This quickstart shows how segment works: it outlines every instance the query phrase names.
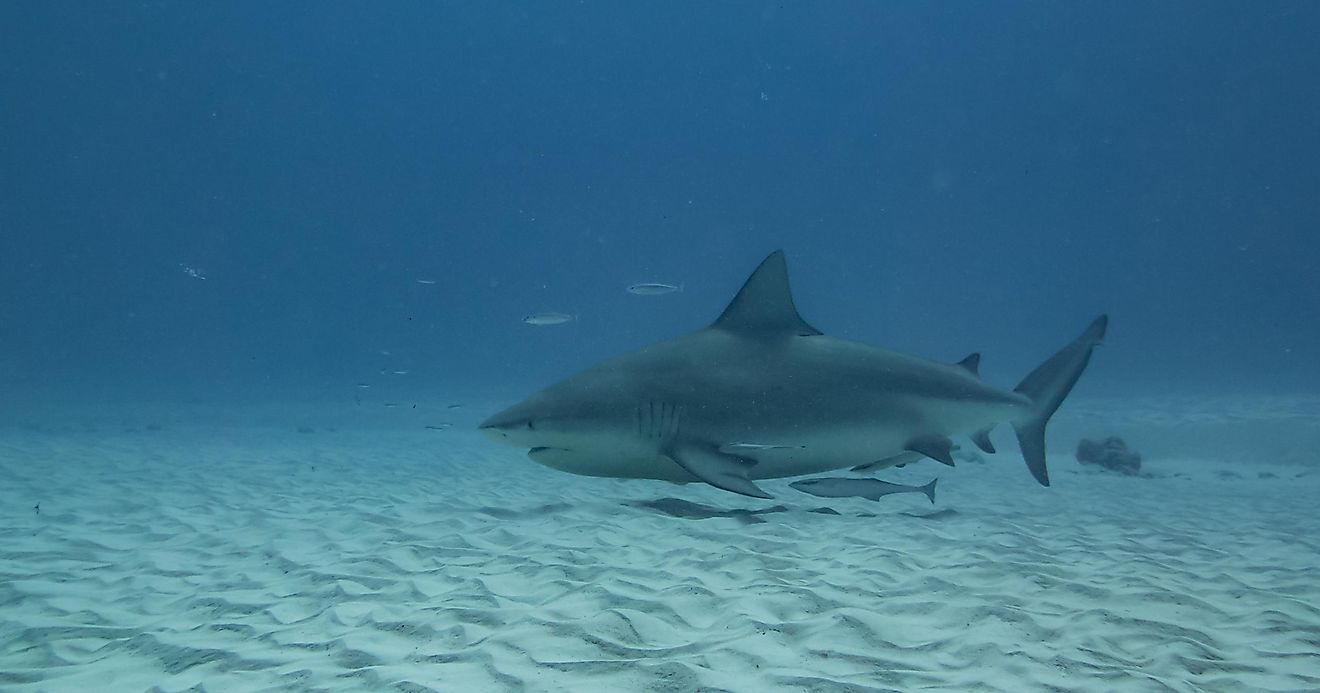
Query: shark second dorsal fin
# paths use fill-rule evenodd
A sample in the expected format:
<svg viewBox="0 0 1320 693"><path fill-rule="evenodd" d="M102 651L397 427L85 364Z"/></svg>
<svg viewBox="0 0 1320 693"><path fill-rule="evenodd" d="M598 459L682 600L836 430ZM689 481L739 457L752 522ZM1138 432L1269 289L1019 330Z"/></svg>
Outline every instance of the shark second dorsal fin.
<svg viewBox="0 0 1320 693"><path fill-rule="evenodd" d="M745 335L767 338L785 336L815 336L823 334L805 322L797 312L790 290L785 256L782 250L777 250L766 258L752 274L712 327Z"/></svg>
<svg viewBox="0 0 1320 693"><path fill-rule="evenodd" d="M981 355L978 351L967 356L956 364L973 375L979 377L979 366Z"/></svg>

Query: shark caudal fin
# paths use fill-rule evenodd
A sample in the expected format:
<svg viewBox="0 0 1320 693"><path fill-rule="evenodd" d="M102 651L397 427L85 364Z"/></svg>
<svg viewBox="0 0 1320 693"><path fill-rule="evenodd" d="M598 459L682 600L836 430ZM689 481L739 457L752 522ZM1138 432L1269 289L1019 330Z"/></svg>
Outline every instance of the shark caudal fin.
<svg viewBox="0 0 1320 693"><path fill-rule="evenodd" d="M932 504L935 502L935 496L936 484L939 478L936 478L927 484L919 488L929 499Z"/></svg>
<svg viewBox="0 0 1320 693"><path fill-rule="evenodd" d="M1034 370L1014 390L1029 398L1033 404L1030 416L1013 424L1024 458L1031 473L1042 486L1050 486L1046 464L1044 433L1048 421L1072 389L1087 365L1094 347L1102 342L1109 321L1106 315L1101 315L1076 339Z"/></svg>

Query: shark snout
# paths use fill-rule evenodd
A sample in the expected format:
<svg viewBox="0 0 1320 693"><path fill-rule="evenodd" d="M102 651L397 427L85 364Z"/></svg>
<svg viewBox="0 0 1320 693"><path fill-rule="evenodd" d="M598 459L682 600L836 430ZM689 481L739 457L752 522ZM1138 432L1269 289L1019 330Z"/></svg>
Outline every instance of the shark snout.
<svg viewBox="0 0 1320 693"><path fill-rule="evenodd" d="M479 424L478 429L490 439L496 442L515 447L526 448L533 454L550 450L565 451L572 447L573 436L565 433L561 426L557 426L554 418L546 415L537 408L518 405L494 415Z"/></svg>
<svg viewBox="0 0 1320 693"><path fill-rule="evenodd" d="M511 409L497 413L479 424L478 429L489 438L497 442L518 445L514 437L524 437L529 434L535 432L535 425L532 419L524 414Z"/></svg>
<svg viewBox="0 0 1320 693"><path fill-rule="evenodd" d="M509 442L507 433L499 428L494 426L488 426L484 424L479 427L479 431L493 441L502 443Z"/></svg>

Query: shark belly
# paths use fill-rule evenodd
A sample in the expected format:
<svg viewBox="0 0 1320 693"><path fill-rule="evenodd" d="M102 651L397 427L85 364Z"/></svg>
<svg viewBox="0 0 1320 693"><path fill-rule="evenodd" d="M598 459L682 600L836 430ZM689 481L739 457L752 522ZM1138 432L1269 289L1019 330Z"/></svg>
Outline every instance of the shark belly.
<svg viewBox="0 0 1320 693"><path fill-rule="evenodd" d="M591 445L584 445L573 448L534 448L528 452L528 457L539 464L576 475L609 478L632 479L650 479L684 483L698 480L646 441L617 439L591 441Z"/></svg>
<svg viewBox="0 0 1320 693"><path fill-rule="evenodd" d="M856 411L830 413L828 407L817 409L815 415L769 427L756 427L762 430L750 434L760 446L745 453L729 451L756 461L756 465L749 470L749 478L772 479L824 472L870 463L906 452L916 437L934 435L949 437L970 435L1018 417L1023 409L1017 403L997 401L930 401L914 398L891 397L886 410L860 420ZM823 415L827 420L813 422Z"/></svg>

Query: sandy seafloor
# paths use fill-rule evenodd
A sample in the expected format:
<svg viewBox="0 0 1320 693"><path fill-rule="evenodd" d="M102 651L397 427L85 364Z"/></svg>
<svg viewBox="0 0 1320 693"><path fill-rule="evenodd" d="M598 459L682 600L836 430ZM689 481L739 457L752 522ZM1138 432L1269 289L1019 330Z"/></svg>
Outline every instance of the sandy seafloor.
<svg viewBox="0 0 1320 693"><path fill-rule="evenodd" d="M1051 438L1052 489L1036 487L1014 451L951 469L927 462L878 475L899 483L941 478L935 506L915 494L870 501L819 499L767 481L773 501L756 501L697 485L589 479L547 470L472 433L471 424L494 405L361 420L346 411L269 407L262 411L116 407L82 419L38 412L0 427L0 691L489 690L820 690L1096 690L1320 690L1320 467L1315 400L1070 402ZM1147 479L1086 472L1071 457L1078 432L1125 434L1146 456ZM427 417L457 424L447 432L421 428Z"/></svg>

